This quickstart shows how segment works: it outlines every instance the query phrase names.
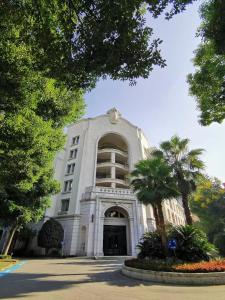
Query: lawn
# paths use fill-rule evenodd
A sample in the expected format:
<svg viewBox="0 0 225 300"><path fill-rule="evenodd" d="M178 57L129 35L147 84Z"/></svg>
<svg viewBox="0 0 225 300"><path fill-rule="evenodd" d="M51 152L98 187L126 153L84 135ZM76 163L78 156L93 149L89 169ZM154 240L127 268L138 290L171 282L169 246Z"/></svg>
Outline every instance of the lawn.
<svg viewBox="0 0 225 300"><path fill-rule="evenodd" d="M11 259L4 259L6 260L1 259L0 262L0 271L1 271L7 268L8 267L12 266L13 265L17 262L17 260Z"/></svg>

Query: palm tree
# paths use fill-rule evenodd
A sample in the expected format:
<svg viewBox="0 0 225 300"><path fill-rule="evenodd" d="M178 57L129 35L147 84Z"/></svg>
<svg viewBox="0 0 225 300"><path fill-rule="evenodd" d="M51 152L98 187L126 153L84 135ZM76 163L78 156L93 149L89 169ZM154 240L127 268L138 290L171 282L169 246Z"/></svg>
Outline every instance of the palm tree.
<svg viewBox="0 0 225 300"><path fill-rule="evenodd" d="M156 157L163 157L172 168L175 177L177 182L182 199L186 221L188 225L192 225L193 223L188 199L190 194L196 189L196 181L199 176L204 168L204 162L198 157L203 153L204 149L194 149L189 151L189 139L182 139L177 136L173 136L169 141L162 142L160 145L160 150L153 150L151 154Z"/></svg>
<svg viewBox="0 0 225 300"><path fill-rule="evenodd" d="M142 160L137 163L134 170L131 174L131 185L136 193L139 201L145 204L151 204L153 208L157 228L161 235L162 243L166 252L166 237L165 224L162 205L164 200L173 198L179 196L178 188L174 179L172 175L172 168L167 164L163 158L159 157L157 157L144 160Z"/></svg>

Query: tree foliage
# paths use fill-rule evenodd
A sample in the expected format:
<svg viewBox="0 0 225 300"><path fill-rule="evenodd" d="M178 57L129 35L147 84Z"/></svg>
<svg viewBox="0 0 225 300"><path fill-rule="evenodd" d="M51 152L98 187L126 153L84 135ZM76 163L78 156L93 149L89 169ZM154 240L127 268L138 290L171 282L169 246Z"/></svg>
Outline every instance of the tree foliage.
<svg viewBox="0 0 225 300"><path fill-rule="evenodd" d="M188 75L188 81L190 89L190 94L196 97L197 105L201 113L200 118L200 123L203 125L208 125L214 122L221 123L225 117L225 37L225 2L222 0L211 0L204 3L201 8L202 23L198 33L203 37L203 41L199 46L195 52L195 56L193 62L196 69L195 73Z"/></svg>
<svg viewBox="0 0 225 300"><path fill-rule="evenodd" d="M198 177L201 175L201 170L205 169L203 161L199 157L202 153L204 149L195 149L189 150L189 139L182 139L178 136L174 136L168 141L162 142L160 145L160 149L155 149L150 153L154 157L159 157L164 158L172 170L174 175L174 179L176 180L180 194L182 198L182 201L186 218L187 224L192 225L192 218L190 209L188 196L195 190Z"/></svg>
<svg viewBox="0 0 225 300"><path fill-rule="evenodd" d="M206 234L201 230L191 225L184 226L178 226L172 228L169 234L169 239L175 239L177 243L176 253L176 257L184 261L192 262L196 262L204 260L208 261L214 254L215 256L216 251L214 246L208 242Z"/></svg>
<svg viewBox="0 0 225 300"><path fill-rule="evenodd" d="M215 244L223 255L225 254L224 249L222 245L224 240L225 226L225 190L222 186L221 181L216 178L201 177L198 182L196 191L191 198L191 206L193 211L200 219L197 223L198 226L206 232L210 241Z"/></svg>
<svg viewBox="0 0 225 300"><path fill-rule="evenodd" d="M23 46L28 45L26 51L32 55L33 59L28 62L36 70L44 71L45 75L65 81L72 86L87 88L93 87L97 78L108 75L113 79L134 80L141 75L146 78L154 65L164 66L165 62L161 57L158 47L162 40L152 38L153 30L146 25L146 11L155 18L164 13L167 19L184 10L188 4L195 0L135 0L129 1L123 0L119 1L101 0L94 1L78 0L63 1L59 0L40 1L28 0L7 1L3 0L0 7L0 15L3 32L15 47L20 46L20 50L24 51ZM22 58L27 61L26 57Z"/></svg>
<svg viewBox="0 0 225 300"><path fill-rule="evenodd" d="M38 246L41 247L45 248L47 253L52 248L60 249L62 246L63 239L64 235L64 231L61 224L55 220L54 219L50 219L44 223L41 229L38 233L37 242L38 240Z"/></svg>
<svg viewBox="0 0 225 300"><path fill-rule="evenodd" d="M203 2L200 12L202 20L202 23L199 29L199 34L203 39L204 40L208 40L212 41L215 51L216 54L224 54L225 52L225 38L224 40L225 32L225 2L222 0L210 0Z"/></svg>
<svg viewBox="0 0 225 300"><path fill-rule="evenodd" d="M152 38L153 30L146 25L146 14L147 10L154 18L165 12L165 18L170 18L175 14L183 11L192 0L177 1L173 0L159 1L147 0L118 1L100 0L96 1L76 0L51 0L47 1L21 0L10 1L2 0L0 4L0 20L1 29L0 52L0 202L1 209L0 218L11 225L9 238L6 244L6 253L17 227L32 221L40 219L49 203L49 195L58 192L59 188L53 178L52 164L54 156L64 144L63 127L80 118L84 111L83 92L92 89L99 78L108 76L113 79L130 80L132 84L140 76L147 78L154 65L165 66L165 62L161 56L159 48L161 40L157 38Z"/></svg>
<svg viewBox="0 0 225 300"><path fill-rule="evenodd" d="M131 174L131 185L136 193L138 200L145 204L151 204L153 208L156 224L158 230L161 234L162 242L166 252L166 234L164 217L163 212L162 204L165 199L171 199L179 195L178 188L175 180L172 174L172 169L166 162L162 157L156 157L145 160L139 161L136 165L134 169Z"/></svg>

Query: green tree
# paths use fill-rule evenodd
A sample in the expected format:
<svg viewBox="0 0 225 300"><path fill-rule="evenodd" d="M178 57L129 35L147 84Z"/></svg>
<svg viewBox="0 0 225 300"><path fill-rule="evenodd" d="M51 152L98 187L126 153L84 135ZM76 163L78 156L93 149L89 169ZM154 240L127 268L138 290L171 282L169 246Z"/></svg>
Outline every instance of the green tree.
<svg viewBox="0 0 225 300"><path fill-rule="evenodd" d="M170 199L179 196L178 188L174 179L172 175L172 168L167 164L163 158L157 157L151 159L143 160L138 162L135 167L131 174L131 185L136 193L139 201L145 204L151 204L153 208L154 212L157 228L161 234L162 242L165 252L166 250L166 234L164 217L163 212L163 201L166 199Z"/></svg>
<svg viewBox="0 0 225 300"><path fill-rule="evenodd" d="M192 211L199 217L199 221L196 224L207 233L210 242L215 243L215 244L223 255L225 254L223 243L224 239L225 227L225 190L222 186L221 181L216 178L205 177L201 177L198 181L196 190L193 194L191 198L191 205Z"/></svg>
<svg viewBox="0 0 225 300"><path fill-rule="evenodd" d="M64 236L64 231L61 224L55 220L54 219L50 219L44 223L41 229L38 233L38 237L37 238L38 242L38 246L46 249L46 256L51 248L61 249Z"/></svg>
<svg viewBox="0 0 225 300"><path fill-rule="evenodd" d="M225 32L225 2L222 0L207 0L209 1L204 1L200 9L200 14L202 19L202 23L199 29L199 35L205 40L203 41L207 40L212 42L215 48L215 53L218 54L225 54L225 38L224 40Z"/></svg>
<svg viewBox="0 0 225 300"><path fill-rule="evenodd" d="M26 56L20 57L36 70L44 71L46 76L57 78L66 82L72 87L91 88L99 77L109 76L113 79L129 80L133 81L140 76L147 77L152 70L154 65L165 66L165 62L161 57L158 47L161 42L159 38L153 39L153 28L146 26L147 11L154 19L163 13L167 19L184 10L188 4L195 0L133 0L129 1L123 0L119 1L103 0L92 1L80 0L51 0L47 1L21 0L14 1L2 0L0 6L1 32L1 42L4 47L0 49L3 53L13 46L21 52L25 51L32 56L32 60L27 59ZM1 62L7 61L6 68L13 62L1 53Z"/></svg>
<svg viewBox="0 0 225 300"><path fill-rule="evenodd" d="M20 105L16 103L16 98L8 99L15 102L9 107L7 102L2 102L3 111L0 126L0 203L1 207L0 216L4 223L10 226L9 234L3 252L7 253L16 230L28 223L32 221L37 222L43 215L50 203L49 198L50 195L59 191L59 187L57 183L53 178L52 162L57 152L64 145L63 125L69 120L74 120L81 112L83 105L81 93L72 92L65 88L63 89L56 84L54 80L45 78L35 73L33 77L22 80L21 97ZM69 104L71 104L72 113L70 112ZM66 102L60 102L62 97Z"/></svg>
<svg viewBox="0 0 225 300"><path fill-rule="evenodd" d="M224 120L225 116L225 66L225 54L221 55L215 54L215 50L212 43L208 42L200 45L195 53L195 57L193 61L196 68L195 74L189 74L188 79L190 94L196 97L197 105L201 112L200 119L200 123L203 125L208 125L214 122L220 123Z"/></svg>
<svg viewBox="0 0 225 300"><path fill-rule="evenodd" d="M50 194L58 191L57 184L53 179L52 164L56 152L60 150L64 142L63 127L79 118L84 111L83 96L84 92L93 88L99 78L108 76L113 79L130 80L132 84L140 76L147 78L154 65L165 66L165 62L160 55L159 45L161 40L152 38L152 29L146 26L146 10L155 18L164 12L167 19L185 9L192 0L172 1L121 1L100 0L96 1L52 0L47 1L21 0L12 1L4 0L0 4L1 35L0 46L0 176L1 189L0 200L1 209L0 216L6 223L11 224L10 234L4 252L8 250L10 243L17 228L23 224L40 219L48 204L47 200Z"/></svg>
<svg viewBox="0 0 225 300"><path fill-rule="evenodd" d="M214 122L221 123L225 117L225 40L224 38L225 34L225 2L222 0L211 0L209 1L205 1L201 7L200 11L202 19L202 23L199 29L199 35L201 35L203 41L199 46L195 52L195 56L193 62L196 69L195 73L188 75L189 90L191 95L195 96L197 103L197 105L201 113L200 116L200 123L203 125L208 125Z"/></svg>
<svg viewBox="0 0 225 300"><path fill-rule="evenodd" d="M204 163L199 157L202 153L204 149L195 149L189 150L189 139L182 139L177 136L173 136L169 141L161 142L159 150L153 150L152 153L153 156L164 157L165 160L172 169L175 178L178 186L179 191L181 195L187 224L191 226L193 222L189 205L189 197L196 187L196 181L199 175L201 175L200 171L204 169Z"/></svg>

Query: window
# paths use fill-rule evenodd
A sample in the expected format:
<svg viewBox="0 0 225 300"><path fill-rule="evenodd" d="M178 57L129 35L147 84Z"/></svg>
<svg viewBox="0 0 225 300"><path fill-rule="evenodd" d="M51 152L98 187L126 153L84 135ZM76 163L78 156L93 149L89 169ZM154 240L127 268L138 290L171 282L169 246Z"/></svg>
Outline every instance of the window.
<svg viewBox="0 0 225 300"><path fill-rule="evenodd" d="M78 145L79 143L79 138L81 137L78 136L76 136L72 138L72 145Z"/></svg>
<svg viewBox="0 0 225 300"><path fill-rule="evenodd" d="M72 189L72 184L73 180L67 180L69 181L65 181L64 184L64 192L70 192Z"/></svg>
<svg viewBox="0 0 225 300"><path fill-rule="evenodd" d="M67 167L67 174L73 174L74 172L75 167L75 163L71 163L73 164L68 164Z"/></svg>
<svg viewBox="0 0 225 300"><path fill-rule="evenodd" d="M107 210L105 214L105 217L121 218L122 218L126 217L120 212L116 210Z"/></svg>
<svg viewBox="0 0 225 300"><path fill-rule="evenodd" d="M61 202L61 212L67 212L69 209L69 201L71 200L67 199L62 199Z"/></svg>
<svg viewBox="0 0 225 300"><path fill-rule="evenodd" d="M69 158L71 159L75 159L77 156L78 149L72 149L74 150L70 150L70 153Z"/></svg>

